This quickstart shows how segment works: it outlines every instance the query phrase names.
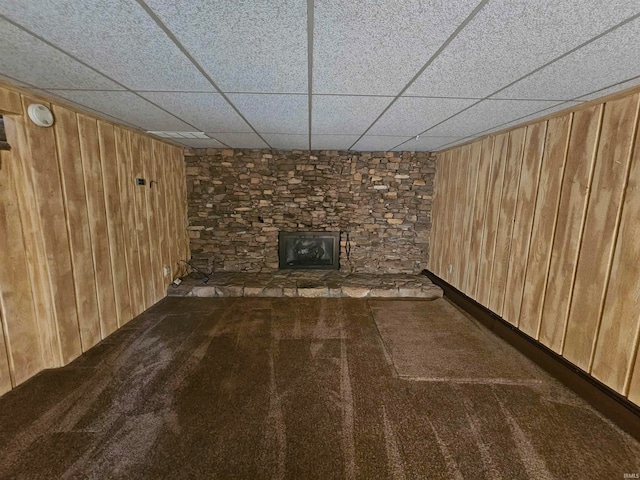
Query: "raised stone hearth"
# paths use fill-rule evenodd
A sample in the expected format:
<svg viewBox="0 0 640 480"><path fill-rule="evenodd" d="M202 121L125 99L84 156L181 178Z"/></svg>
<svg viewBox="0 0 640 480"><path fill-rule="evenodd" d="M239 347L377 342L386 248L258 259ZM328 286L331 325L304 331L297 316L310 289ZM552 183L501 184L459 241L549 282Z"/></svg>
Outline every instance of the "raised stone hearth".
<svg viewBox="0 0 640 480"><path fill-rule="evenodd" d="M179 287L170 286L168 292L170 296L223 297L257 296L264 297L339 297L364 298L412 298L433 299L442 297L443 293L441 288L433 284L426 276L405 274L376 275L372 274L353 274L341 271L299 271L289 270L270 273L241 273L225 272L213 274L205 284L203 279L186 278Z"/></svg>

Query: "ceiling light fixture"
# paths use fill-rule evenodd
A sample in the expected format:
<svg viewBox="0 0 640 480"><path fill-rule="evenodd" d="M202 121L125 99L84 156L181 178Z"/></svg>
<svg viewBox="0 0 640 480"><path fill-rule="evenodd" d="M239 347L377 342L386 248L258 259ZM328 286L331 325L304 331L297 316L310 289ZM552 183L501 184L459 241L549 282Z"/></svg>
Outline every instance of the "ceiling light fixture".
<svg viewBox="0 0 640 480"><path fill-rule="evenodd" d="M54 116L49 108L42 104L30 104L27 110L29 118L37 125L43 127L51 127L54 122Z"/></svg>

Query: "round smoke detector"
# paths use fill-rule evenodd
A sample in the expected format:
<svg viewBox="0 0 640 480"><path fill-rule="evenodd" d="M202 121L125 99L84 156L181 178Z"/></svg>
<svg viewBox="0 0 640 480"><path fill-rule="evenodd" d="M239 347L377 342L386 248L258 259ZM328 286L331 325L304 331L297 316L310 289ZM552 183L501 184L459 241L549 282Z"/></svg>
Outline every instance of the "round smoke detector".
<svg viewBox="0 0 640 480"><path fill-rule="evenodd" d="M28 114L30 119L37 125L43 127L48 127L52 126L54 122L54 118L52 113L50 109L44 105L40 104L30 104L28 108Z"/></svg>

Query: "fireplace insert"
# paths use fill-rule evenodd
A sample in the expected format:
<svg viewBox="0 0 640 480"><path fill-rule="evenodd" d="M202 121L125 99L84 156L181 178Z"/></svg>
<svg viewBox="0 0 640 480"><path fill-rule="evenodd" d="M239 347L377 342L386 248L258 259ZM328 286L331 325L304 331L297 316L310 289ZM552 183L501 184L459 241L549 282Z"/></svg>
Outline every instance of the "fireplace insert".
<svg viewBox="0 0 640 480"><path fill-rule="evenodd" d="M339 269L339 252L340 232L279 232L279 269Z"/></svg>

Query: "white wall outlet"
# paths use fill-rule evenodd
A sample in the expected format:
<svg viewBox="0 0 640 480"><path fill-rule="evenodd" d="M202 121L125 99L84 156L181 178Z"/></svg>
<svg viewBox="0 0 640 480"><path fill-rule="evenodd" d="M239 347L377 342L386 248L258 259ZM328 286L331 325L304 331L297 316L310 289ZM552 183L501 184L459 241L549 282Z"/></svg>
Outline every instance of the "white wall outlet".
<svg viewBox="0 0 640 480"><path fill-rule="evenodd" d="M169 276L171 273L171 268L168 266L164 266L163 269L164 276Z"/></svg>
<svg viewBox="0 0 640 480"><path fill-rule="evenodd" d="M449 274L451 274L453 269L453 265L451 264L449 264L447 268Z"/></svg>

